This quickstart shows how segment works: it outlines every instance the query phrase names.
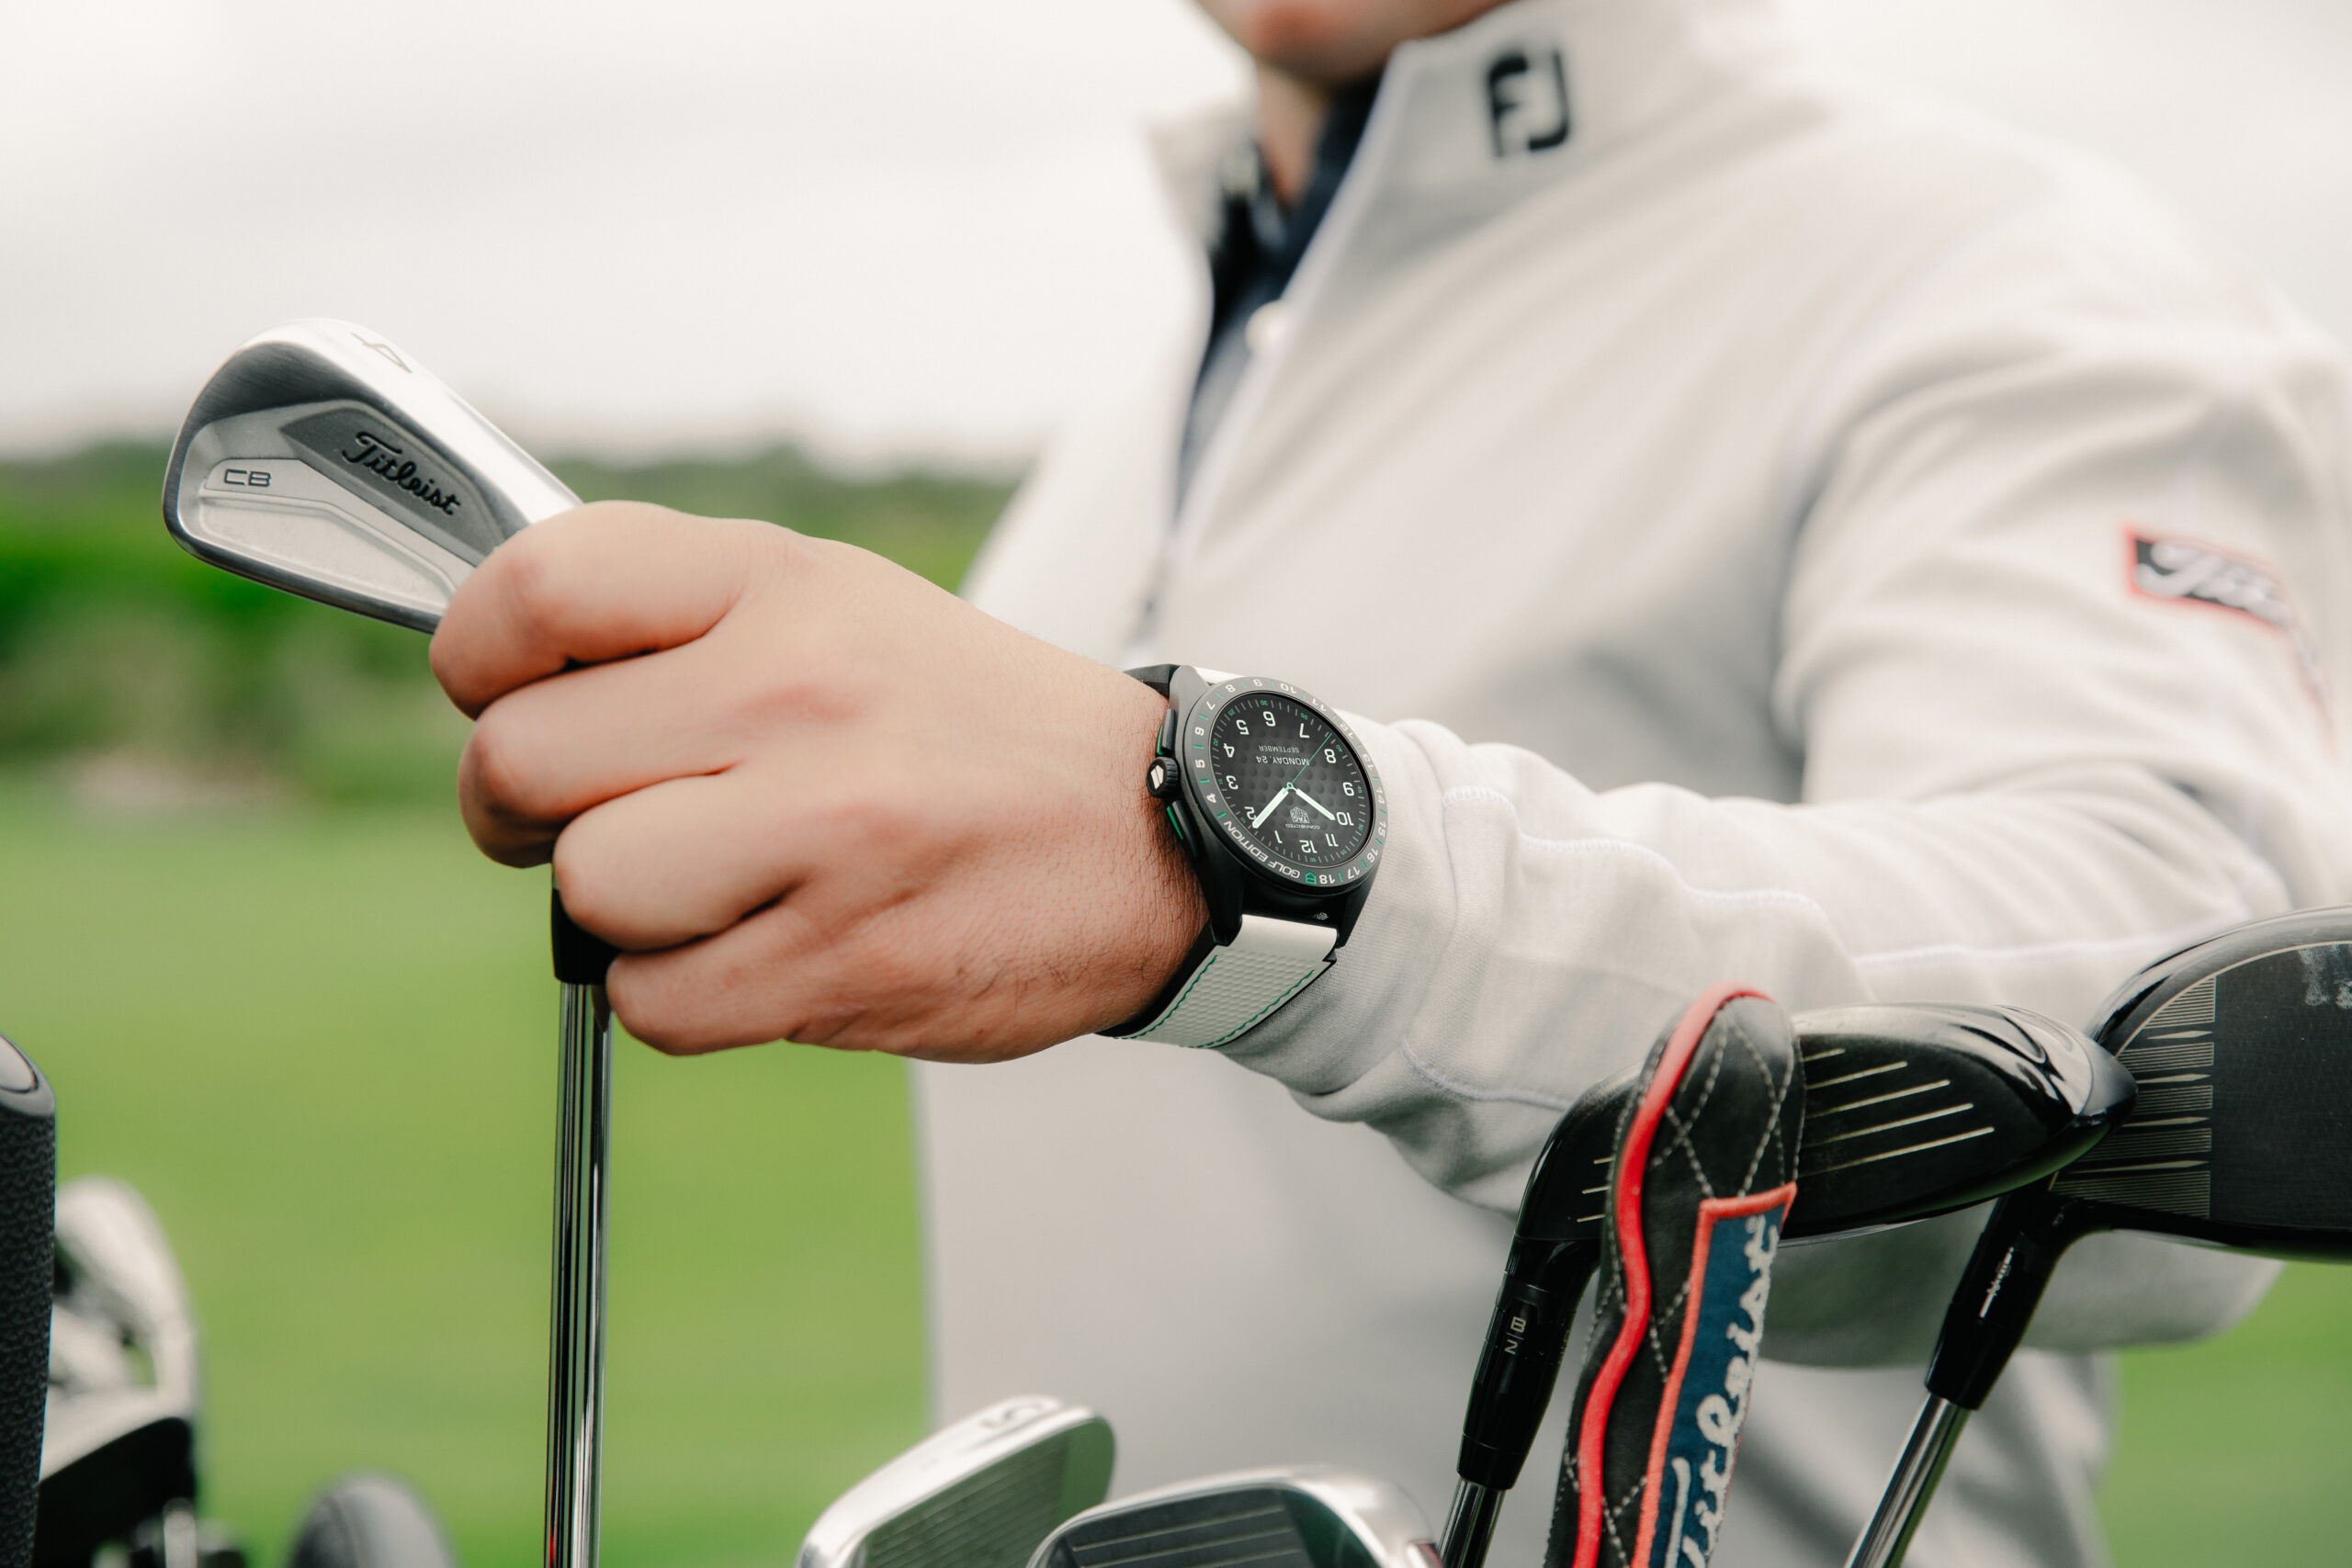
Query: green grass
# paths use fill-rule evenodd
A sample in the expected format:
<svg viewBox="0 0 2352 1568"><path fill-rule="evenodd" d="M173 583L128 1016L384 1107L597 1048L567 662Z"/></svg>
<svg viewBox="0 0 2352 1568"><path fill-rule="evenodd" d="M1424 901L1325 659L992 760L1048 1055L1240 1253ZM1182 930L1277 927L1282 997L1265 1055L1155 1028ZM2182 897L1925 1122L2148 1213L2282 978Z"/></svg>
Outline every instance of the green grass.
<svg viewBox="0 0 2352 1568"><path fill-rule="evenodd" d="M209 1512L234 1523L263 1562L276 1562L308 1491L355 1466L412 1476L443 1513L472 1568L533 1563L538 1526L556 993L546 969L543 880L481 862L448 813L272 817L146 826L91 821L19 786L0 803L0 1020L52 1077L60 1095L62 1174L106 1171L131 1179L156 1205L191 1280L207 1331ZM784 1563L822 1503L921 1431L921 1320L904 1078L897 1062L786 1047L673 1063L624 1042L616 1064L606 1540L615 1565Z"/></svg>
<svg viewBox="0 0 2352 1568"><path fill-rule="evenodd" d="M555 991L545 972L543 881L481 862L447 810L275 814L138 823L81 816L41 787L0 787L0 1019L59 1085L63 1172L123 1175L156 1203L191 1280L208 1332L208 1512L235 1524L263 1563L277 1562L297 1508L318 1483L356 1466L413 1477L445 1515L469 1568L526 1568L537 1557ZM821 1504L921 1430L922 1341L913 1190L901 1072L895 1062L785 1047L674 1063L625 1043L617 1058L606 1543L614 1568L783 1564ZM2340 1558L2332 1491L2352 1388L2352 1270L2295 1268L2251 1324L2213 1344L2128 1356L2122 1426L2106 1502L2120 1568Z"/></svg>
<svg viewBox="0 0 2352 1568"><path fill-rule="evenodd" d="M2124 1357L2123 1404L2116 1460L2101 1500L2119 1568L2154 1568L2239 1562L2315 1563L2346 1560L2342 1519L2333 1506L2346 1454L2343 1415L2352 1402L2352 1269L2292 1266L2249 1323L2218 1339L2197 1346L2135 1352Z"/></svg>

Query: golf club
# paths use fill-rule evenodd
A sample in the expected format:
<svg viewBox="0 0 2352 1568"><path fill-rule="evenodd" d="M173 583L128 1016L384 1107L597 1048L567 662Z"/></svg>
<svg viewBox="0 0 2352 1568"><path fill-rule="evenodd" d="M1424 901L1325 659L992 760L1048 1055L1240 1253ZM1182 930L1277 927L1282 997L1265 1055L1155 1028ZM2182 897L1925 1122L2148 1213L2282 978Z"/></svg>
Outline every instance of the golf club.
<svg viewBox="0 0 2352 1568"><path fill-rule="evenodd" d="M2091 1147L2132 1100L2132 1077L2077 1032L2021 1009L1871 1003L1807 1012L1795 1020L1805 1085L1797 1195L1781 1235L1783 1243L1871 1229L1953 1212L2044 1177ZM1600 1260L1608 1187L1620 1122L1634 1086L1631 1074L1589 1089L1560 1120L1532 1168L1468 1403L1442 1552L1448 1568L1480 1568L1506 1493L1515 1484L1551 1396L1579 1300Z"/></svg>
<svg viewBox="0 0 2352 1568"><path fill-rule="evenodd" d="M844 1492L813 1524L799 1551L796 1568L1023 1568L1036 1547L1062 1522L1101 1502L1109 1490L1115 1447L1109 1425L1092 1412L1041 1395L1005 1400L934 1433Z"/></svg>
<svg viewBox="0 0 2352 1568"><path fill-rule="evenodd" d="M1969 1414L1982 1406L2022 1338L2056 1265L2076 1239L2099 1231L2132 1230L2287 1258L2352 1261L2352 908L2292 914L2240 927L2160 960L2129 979L2102 1008L2093 1033L2140 1082L2140 1099L2109 1138L2050 1180L2012 1192L1996 1205L1954 1293L1927 1378L1928 1396L1872 1518L1849 1561L1849 1568L1890 1568L1902 1561Z"/></svg>
<svg viewBox="0 0 2352 1568"><path fill-rule="evenodd" d="M1039 1546L1028 1568L1437 1568L1439 1560L1424 1519L1409 1497L1391 1483L1327 1467L1301 1467L1246 1472L1171 1485L1098 1506L1067 1521Z"/></svg>
<svg viewBox="0 0 2352 1568"><path fill-rule="evenodd" d="M48 1372L55 1163L55 1099L50 1084L29 1059L5 1038L0 1038L0 1563L23 1564L33 1555Z"/></svg>
<svg viewBox="0 0 2352 1568"><path fill-rule="evenodd" d="M442 383L383 338L347 322L316 318L289 323L250 339L211 375L183 423L167 467L162 505L169 530L194 555L225 570L322 603L430 633L458 586L495 547L527 525L579 504L569 490ZM547 1568L592 1568L598 1552L611 1018L602 982L613 951L570 921L558 892L551 906L556 977L562 983L545 1532Z"/></svg>
<svg viewBox="0 0 2352 1568"><path fill-rule="evenodd" d="M40 1507L35 1561L40 1565L86 1564L102 1542L129 1540L145 1525L168 1525L157 1540L172 1568L195 1568L196 1450L200 1404L198 1325L184 1279L159 1221L136 1190L113 1178L84 1177L63 1186L56 1198L49 1386L40 1470Z"/></svg>
<svg viewBox="0 0 2352 1568"><path fill-rule="evenodd" d="M320 1493L306 1509L286 1559L286 1568L458 1568L458 1560L431 1508L413 1488L391 1477L361 1473L344 1477Z"/></svg>

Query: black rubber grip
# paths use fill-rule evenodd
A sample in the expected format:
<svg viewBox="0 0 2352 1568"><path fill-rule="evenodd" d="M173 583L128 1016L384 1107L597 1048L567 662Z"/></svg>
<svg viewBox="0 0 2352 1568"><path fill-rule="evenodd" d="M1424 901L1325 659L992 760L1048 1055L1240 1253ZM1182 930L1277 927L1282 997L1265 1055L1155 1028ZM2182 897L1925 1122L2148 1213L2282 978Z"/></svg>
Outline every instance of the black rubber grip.
<svg viewBox="0 0 2352 1568"><path fill-rule="evenodd" d="M55 1104L48 1081L34 1069L32 1085L0 1092L0 1566L18 1568L32 1558L47 1388L55 1204ZM15 1052L0 1041L0 1051Z"/></svg>
<svg viewBox="0 0 2352 1568"><path fill-rule="evenodd" d="M559 890L551 894L551 935L554 975L560 983L581 985L603 985L608 968L619 950L579 927L569 916Z"/></svg>

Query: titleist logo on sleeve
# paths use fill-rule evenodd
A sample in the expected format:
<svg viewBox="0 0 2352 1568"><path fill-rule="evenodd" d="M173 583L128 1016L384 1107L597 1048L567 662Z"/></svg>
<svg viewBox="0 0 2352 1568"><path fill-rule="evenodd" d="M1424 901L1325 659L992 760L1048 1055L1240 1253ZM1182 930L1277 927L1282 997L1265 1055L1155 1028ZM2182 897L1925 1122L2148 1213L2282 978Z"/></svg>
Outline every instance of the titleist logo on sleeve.
<svg viewBox="0 0 2352 1568"><path fill-rule="evenodd" d="M2267 565L2189 540L2156 537L2128 527L2130 586L2136 594L2161 601L2202 606L2237 613L2267 626L2286 637L2298 658L2304 679L2316 695L2322 688L2318 661L2277 572Z"/></svg>

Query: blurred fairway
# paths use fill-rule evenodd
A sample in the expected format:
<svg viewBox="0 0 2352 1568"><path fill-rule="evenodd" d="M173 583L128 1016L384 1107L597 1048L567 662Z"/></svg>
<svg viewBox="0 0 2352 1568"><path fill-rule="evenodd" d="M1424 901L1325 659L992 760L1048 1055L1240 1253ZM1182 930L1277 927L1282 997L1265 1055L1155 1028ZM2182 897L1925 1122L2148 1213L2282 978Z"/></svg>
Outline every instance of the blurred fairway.
<svg viewBox="0 0 2352 1568"><path fill-rule="evenodd" d="M209 1512L235 1523L265 1565L277 1561L300 1502L322 1479L360 1465L412 1476L445 1514L469 1568L527 1568L538 1522L555 988L546 976L542 879L489 866L468 848L450 812L288 814L144 822L90 818L32 784L0 789L0 1018L59 1085L64 1170L127 1176L156 1202L192 1280L208 1331ZM673 1063L626 1043L618 1054L606 1543L615 1568L786 1563L807 1521L840 1488L921 1430L922 1332L904 1078L896 1062L781 1047ZM2352 1271L2296 1269L2250 1325L2212 1345L2129 1357L2120 1458L2105 1498L2121 1568L2262 1561L2343 1561L2333 1496L2352 1382Z"/></svg>
<svg viewBox="0 0 2352 1568"><path fill-rule="evenodd" d="M207 1333L207 1512L234 1523L264 1565L279 1561L297 1508L318 1483L356 1466L413 1477L444 1514L469 1568L525 1568L537 1560L557 990L547 971L544 877L492 867L467 844L452 813L291 815L150 826L75 817L54 797L22 786L0 795L0 1022L53 1077L61 1104L62 1175L108 1172L131 1179L155 1203L190 1278ZM786 1047L670 1062L625 1041L617 1049L605 1542L615 1565L786 1564L812 1515L839 1489L921 1434L922 1342L903 1071L896 1061Z"/></svg>

